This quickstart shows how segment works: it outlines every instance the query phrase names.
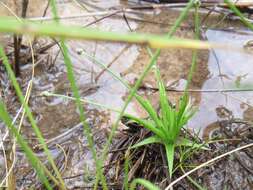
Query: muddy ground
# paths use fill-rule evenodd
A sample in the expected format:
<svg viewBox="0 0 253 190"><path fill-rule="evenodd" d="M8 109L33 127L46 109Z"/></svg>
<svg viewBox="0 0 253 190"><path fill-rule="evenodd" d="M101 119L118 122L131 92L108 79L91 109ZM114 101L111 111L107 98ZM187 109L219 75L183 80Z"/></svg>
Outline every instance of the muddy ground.
<svg viewBox="0 0 253 190"><path fill-rule="evenodd" d="M253 102L252 91L241 91L242 88L252 88L253 80L252 54L227 51L214 49L209 51L198 51L198 64L190 87L192 99L198 111L186 127L192 132L199 133L200 140L223 139L234 139L225 143L214 143L210 145L211 151L202 151L194 154L183 163L186 171L192 166L202 163L216 156L240 146L252 142L252 108ZM72 95L66 73L66 69L59 48L55 45L40 53L53 40L37 38L35 47L35 73L29 105L40 128L59 167L69 189L80 188L88 188L94 179L94 164L87 146L87 141L84 135L80 124L78 111L73 101L55 97L46 97L41 94L46 91L58 94ZM144 47L119 43L109 43L78 41L68 40L68 45L75 72L76 80L81 93L82 97L119 110L123 105L128 92L125 87L80 52L85 51L111 68L114 72L123 77L132 85L149 61L149 57ZM92 11L112 10L128 6L136 6L136 2L116 1L62 1L58 0L59 16L65 17L60 21L67 24L86 26L93 23L90 27L97 27L103 30L123 32L136 31L146 33L165 34L170 28L179 14L179 10L150 10L133 14L126 13L127 22L121 14L107 18L95 23L93 22L102 16L82 17L67 19L68 16L79 15ZM247 189L252 189L253 180L252 147L231 155L193 174L192 178L207 189ZM171 102L176 103L184 88L191 63L192 50L162 50L158 63L164 81L168 89L168 96ZM225 19L223 14L213 14L207 18L201 13L202 27L201 38L205 40L236 45L245 50L246 44L253 38L253 34L236 20ZM165 164L161 156L163 151L160 146L154 145L133 153L132 164L138 168L132 172L132 177L143 177L148 179L164 188L168 183ZM141 129L134 132L125 132L129 127L122 121L114 143L121 145L111 147L111 160L106 161L110 171L106 174L113 190L122 188L122 170L115 171L114 167L119 166L123 163L124 149L128 144L130 139L138 140L149 134ZM113 123L117 117L117 113L93 105L85 104L87 120L92 129L97 151L101 150ZM34 172L29 166L21 150L17 147L16 160L13 182L20 188L26 189L31 186L42 188L35 176ZM20 108L12 86L1 63L0 84L0 94L14 119ZM19 81L25 95L28 83L31 79L32 67L31 52L29 48L28 37L24 36L21 53L23 57ZM158 95L152 71L144 80L139 93L151 100L154 107L158 107ZM33 148L39 157L47 163L34 134L26 118L22 124L21 131ZM175 36L185 38L194 38L192 13L177 31ZM41 18L47 6L46 2L34 1L28 7L28 17ZM9 36L3 36L1 40L9 56L10 61L13 62L13 45ZM134 100L126 111L141 117L146 117L146 114ZM5 138L6 130L4 125L0 123L0 139L4 140L7 156L10 152L10 138ZM186 179L176 185L176 189L197 189ZM20 5L10 1L2 1L10 8L19 15ZM0 180L6 175L4 158L1 152L0 159ZM3 14L12 15L4 6L0 6ZM50 22L50 9L45 13L46 22ZM110 164L116 157L119 165ZM180 170L175 174L175 178L183 174ZM143 163L136 158L143 157ZM157 171L149 170L157 166Z"/></svg>

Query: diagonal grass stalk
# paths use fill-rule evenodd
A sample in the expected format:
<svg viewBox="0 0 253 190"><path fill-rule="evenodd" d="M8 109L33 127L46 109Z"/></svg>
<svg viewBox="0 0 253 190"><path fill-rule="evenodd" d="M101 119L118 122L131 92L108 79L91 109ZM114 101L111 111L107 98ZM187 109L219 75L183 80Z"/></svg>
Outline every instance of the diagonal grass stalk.
<svg viewBox="0 0 253 190"><path fill-rule="evenodd" d="M28 39L29 47L30 45L32 64L32 72L30 81L29 81L27 86L27 90L25 94L24 101L25 99L26 104L28 104L30 97L32 89L35 72L34 68L35 64L35 58L34 51L31 39ZM10 167L8 172L5 177L0 184L0 188L5 181L7 182L9 177L13 172L14 167L16 162L16 148L17 144L15 140L13 143L12 150L13 154L12 159L12 163ZM0 2L2 6L4 6L10 13L12 15L19 21L22 22L22 21L19 16L14 13L5 3L1 2ZM23 110L23 106L21 106L22 114L19 123L18 127L18 131L20 132L25 116L25 110ZM21 112L17 114L16 117L17 119L19 116L19 115ZM15 124L15 120L12 121L14 121L13 124Z"/></svg>
<svg viewBox="0 0 253 190"><path fill-rule="evenodd" d="M96 171L97 175L98 175L104 179L102 171L99 166L98 161L97 154L95 148L95 144L93 139L91 130L89 126L86 121L86 118L83 106L81 102L81 98L79 93L78 90L77 86L75 82L74 74L71 61L69 56L67 48L63 40L61 40L60 45L61 43L62 52L64 57L64 61L67 68L67 72L68 78L70 82L71 88L73 92L77 106L80 112L80 119L83 124L84 128L84 132L87 139L88 140L89 148L91 152L96 165ZM106 189L106 184L104 180L103 184L103 188Z"/></svg>
<svg viewBox="0 0 253 190"><path fill-rule="evenodd" d="M229 7L241 20L245 26L246 26L251 30L253 31L253 24L247 21L245 17L235 5L234 3L229 0L224 0L224 1Z"/></svg>
<svg viewBox="0 0 253 190"><path fill-rule="evenodd" d="M192 80L193 74L195 70L197 62L197 50L193 50L192 62L189 74L188 73L187 83L186 85L184 94L188 92L189 86ZM200 38L200 22L198 9L199 9L197 4L195 7L194 20L195 30L195 34L194 38L197 40L201 39Z"/></svg>
<svg viewBox="0 0 253 190"><path fill-rule="evenodd" d="M37 173L39 178L43 184L44 184L47 189L51 190L52 188L45 174L43 166L39 159L35 156L33 152L24 139L19 133L18 131L12 123L12 120L8 113L4 104L1 99L0 102L0 119L3 121L10 131L12 135L14 135L17 140L17 141L21 147L24 151L26 155L26 156L30 162L30 163Z"/></svg>
<svg viewBox="0 0 253 190"><path fill-rule="evenodd" d="M184 114L179 112L179 117L176 117L176 113L168 104L167 100L167 96L165 92L165 89L161 81L162 81L160 74L158 69L156 69L156 75L159 82L159 88L162 88L160 95L162 95L159 100L164 101L161 103L162 109L162 115L164 126L170 127L168 128L163 128L163 125L159 124L158 120L160 120L156 117L156 113L152 111L152 106L144 106L144 107L149 114L151 113L152 114L151 118L156 120L155 122L161 129L165 134L167 130L169 133L174 135L172 135L167 137L167 140L165 137L164 141L168 140L169 137L169 144L175 144L175 142L174 142L179 134L180 130L183 125L188 119L187 119L182 123L178 123L176 122L181 121L181 119ZM108 68L98 61L93 57L88 55L84 52L83 52L88 58L92 59L96 63L101 66L109 72L117 79L123 83L126 87L130 89L129 85L121 78L115 74ZM170 167L170 174L172 174L172 170L174 153L173 154L174 146L167 146L167 152L170 152L167 154ZM188 78L188 84L190 83L192 76L196 66L197 52L196 54L196 50L193 54L193 59ZM198 9L198 5L196 5L195 12L195 20L196 32L195 36L198 37L199 35L199 26ZM182 111L187 110L186 108L187 104L188 98L186 98L181 101L183 103L179 106ZM157 142L157 141L156 137L152 139L143 140L142 145L144 145L148 143ZM152 129L152 127L148 127L152 131L159 136L163 138L160 134L158 130ZM134 95L139 102L143 105L141 97L138 96L137 97L135 93ZM187 85L184 92L185 92L185 98L187 94L188 85ZM137 118L133 118L133 116L128 115L128 117L133 119L137 122ZM151 56L153 54L152 53L150 49L148 49L148 50ZM138 122L144 122L139 119L138 118ZM147 122L143 125L147 127ZM165 119L169 117L169 120ZM170 147L169 151L168 147ZM192 114L189 115L192 116ZM140 146L140 144L137 145ZM189 118L191 117L186 117Z"/></svg>
<svg viewBox="0 0 253 190"><path fill-rule="evenodd" d="M91 100L81 98L80 100L83 105L85 103L100 107L106 109L110 110L117 113L120 113L120 110L115 109L105 105L95 102ZM67 100L71 100L76 101L76 98L74 97L69 96L65 95L52 93L47 91L45 91L41 93L41 96L55 97L62 98Z"/></svg>
<svg viewBox="0 0 253 190"><path fill-rule="evenodd" d="M62 53L64 58L64 62L66 66L68 79L70 81L70 85L74 95L76 102L76 104L79 110L80 114L80 119L83 125L84 131L84 133L88 141L89 148L92 154L92 156L95 162L96 168L96 178L100 178L102 179L103 189L107 189L105 178L103 175L102 170L100 169L94 142L92 135L91 129L90 128L86 121L86 118L83 106L81 102L81 98L75 80L73 68L71 60L68 51L68 49L63 38L61 38L60 41L60 45ZM52 11L53 14L55 19L55 22L58 26L59 22L56 4L55 0L51 0L50 3Z"/></svg>
<svg viewBox="0 0 253 190"><path fill-rule="evenodd" d="M150 104L147 106L148 101L143 103L144 99L136 94L133 94L138 101L144 108L155 122L158 127L163 131L162 133L157 129L152 127L152 124L147 123L142 120L128 114L124 114L130 119L132 119L152 131L157 135L164 140L159 140L159 138L153 137L145 140L137 145L140 146L147 144L160 142L158 143L166 142L168 139L170 144L175 144L175 140L176 140L179 134L181 128L184 124L193 114L189 114L191 115L185 119L185 121L180 123L182 117L186 113L180 113L178 118L174 109L169 106L167 101L167 97L164 86L163 87L162 81L159 70L156 67L156 76L159 83L158 87L164 90L160 90L162 97L159 98L164 102L161 104L163 113L162 118L164 122L164 126L159 120L155 111ZM105 69L116 79L126 86L130 91L131 88L121 77L116 75L113 71L108 68L102 63L92 56L89 55L83 51L82 54L104 69ZM168 156L168 160L170 167L170 174L172 174L172 170L174 154L174 146L167 145L167 153L169 150ZM189 74L188 81L190 82L191 78L196 66L196 53L193 53L194 56ZM195 21L196 29L198 32L198 10L196 5L195 12L197 18ZM184 102L179 106L181 110L185 112L187 103L183 101L180 102ZM177 142L177 146L181 144L184 146L186 145L189 146L190 144L196 147L192 143L184 144L186 143ZM164 134L168 134L168 130L170 135L164 137L163 133ZM152 54L151 49L148 49L151 56ZM188 90L185 88L185 92ZM168 148L170 146L170 151ZM166 118L170 118L169 120ZM187 101L187 99L184 100Z"/></svg>
<svg viewBox="0 0 253 190"><path fill-rule="evenodd" d="M0 45L0 57L2 57L3 63L6 69L10 79L14 87L19 100L24 107L24 109L28 118L35 133L38 138L39 143L41 144L44 151L47 156L48 160L57 176L57 177L60 181L60 186L63 188L61 189L65 189L64 185L61 181L61 176L56 166L49 150L46 145L45 140L42 135L34 119L31 111L25 100L20 87L18 83L14 73L12 70L7 57L2 47Z"/></svg>
<svg viewBox="0 0 253 190"><path fill-rule="evenodd" d="M192 62L186 85L183 97L184 99L184 96L188 96L188 92L189 86L192 80L193 74L195 70L197 63L197 50L195 50L193 51ZM194 16L195 34L195 39L199 39L200 37L200 27L199 10L199 5L196 4L195 9ZM202 187L195 181L189 176L187 176L187 178L197 189L201 190L205 190L206 189ZM183 164L180 164L180 168L183 173L185 173L184 169L182 165ZM182 163L181 158L180 156L180 163Z"/></svg>
<svg viewBox="0 0 253 190"><path fill-rule="evenodd" d="M136 93L144 78L153 66L154 65L156 64L156 61L160 54L161 50L159 49L158 49L153 56L150 61L150 62L144 70L140 77L136 82L129 95L126 100L125 104L122 109L121 113L119 114L118 118L113 126L109 137L103 151L102 156L100 160L105 160L107 156L108 151L113 137L117 129L119 123L128 105ZM194 4L195 0L191 0L187 5L186 7L180 15L173 26L170 31L167 35L167 38L172 38L170 37L174 34L181 23L185 18L189 11L192 7ZM103 163L100 163L100 167L102 168Z"/></svg>

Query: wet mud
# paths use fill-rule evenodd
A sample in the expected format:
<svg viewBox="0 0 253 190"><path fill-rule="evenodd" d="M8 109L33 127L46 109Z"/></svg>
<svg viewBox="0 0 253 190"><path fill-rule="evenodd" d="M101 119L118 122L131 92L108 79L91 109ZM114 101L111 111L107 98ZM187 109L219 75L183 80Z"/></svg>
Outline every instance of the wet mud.
<svg viewBox="0 0 253 190"><path fill-rule="evenodd" d="M240 89L252 88L253 77L252 54L230 52L215 49L208 51L198 51L197 67L190 85L190 94L195 106L198 107L198 112L187 125L192 131L199 132L201 137L206 140L217 138L226 138L247 139L234 144L214 145L214 154L201 153L188 160L189 163L199 164L226 151L252 141L252 91L240 91ZM49 146L56 160L69 189L86 187L93 184L94 176L94 163L87 147L87 140L84 135L77 108L74 101L56 97L47 97L42 95L45 91L57 94L72 96L62 55L56 44L42 53L38 52L35 57L35 75L29 104L39 127ZM118 75L123 76L131 85L138 78L150 59L145 47L141 47L119 43L83 42L69 40L67 43L74 69L76 81L82 97L115 109L120 110L129 92L122 84L80 52L84 52L92 56L109 67ZM242 151L194 174L195 179L211 189L237 189L238 184L247 189L252 188L252 157ZM127 14L127 22L121 15L107 18L90 26L105 30L123 32L136 31L145 33L166 34L179 15L178 11L158 10L160 11L149 11L144 14ZM191 64L192 50L174 49L176 50L162 50L157 64L161 71L162 78L168 89L169 100L173 103L177 102L184 89ZM201 34L201 39L217 42L235 44L250 52L249 42L253 39L253 34L247 30L236 21L226 21L219 23L220 15L205 19L204 13L200 19L205 20ZM118 114L112 111L89 104L84 104L87 120L92 130L98 153L107 139L110 129ZM99 10L109 10L130 5L124 1L115 1L79 1L75 2L63 1L58 2L59 15L66 17ZM34 177L34 173L28 165L22 151L18 149L15 175L24 177L16 177L17 187L28 187L34 184L37 189L42 186ZM13 88L2 65L0 65L0 93L13 117L18 113L20 107ZM21 74L19 81L24 94L31 77L32 64L27 39L24 39L23 53L25 58L21 67ZM139 93L151 100L154 107L158 107L159 102L156 82L152 70L142 83ZM22 133L39 156L47 162L44 156L28 121L25 118L21 129ZM175 37L194 39L194 34L192 13L177 31ZM28 17L41 17L44 13L46 2L34 1L28 9ZM94 22L99 16L70 19L64 19L60 21L66 24L87 26ZM127 112L146 118L146 114L134 100L128 107ZM122 139L122 133L126 139L131 138L121 131L127 127L122 121L115 142L124 141L121 148L128 145L127 141ZM161 155L157 157L160 170L150 171L151 167L144 164L148 172L164 172L164 162ZM2 1L20 16L18 5L11 1ZM51 43L52 39L38 39L38 50ZM157 147L151 147L135 153L137 158L145 151L152 155ZM0 178L4 178L4 158L0 154ZM13 48L8 46L10 38L3 37L7 52L13 52ZM0 123L0 139L3 139L6 133L6 128ZM194 188L186 179L182 188ZM154 180L151 176L150 181L161 182L166 174ZM4 7L0 6L4 15L11 15ZM135 175L132 177L146 177L140 173ZM49 9L46 13L46 17L52 16ZM228 133L224 128L233 129L234 131ZM122 157L124 156L124 152L115 152ZM132 133L133 137L137 139L139 134ZM10 139L6 138L4 143L7 145ZM144 132L143 138L150 134ZM168 180L161 184L163 188ZM134 158L134 162L141 162ZM150 157L145 162L154 157Z"/></svg>

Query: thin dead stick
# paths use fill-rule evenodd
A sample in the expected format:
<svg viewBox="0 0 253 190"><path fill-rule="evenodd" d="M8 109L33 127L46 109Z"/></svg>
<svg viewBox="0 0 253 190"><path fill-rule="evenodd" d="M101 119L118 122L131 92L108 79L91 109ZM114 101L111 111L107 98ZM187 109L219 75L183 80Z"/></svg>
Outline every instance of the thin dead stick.
<svg viewBox="0 0 253 190"><path fill-rule="evenodd" d="M20 46L19 42L20 37L15 34L13 36L14 52L14 60L13 69L15 73L16 78L17 77L20 75L20 67L19 63L20 59L19 61L20 53Z"/></svg>
<svg viewBox="0 0 253 190"><path fill-rule="evenodd" d="M103 16L112 15L115 17L122 17L118 14L122 12L121 10L117 11L112 11L114 12L108 11L104 11L103 13L101 12L100 14L90 13L81 14L69 16L64 16L58 18L62 20L75 19L79 19L83 17ZM36 21L49 21L54 19L51 17L33 17L31 18L27 18L27 20ZM154 22L146 20L146 21L142 19L136 17L130 17L128 14L128 19L135 20L140 22L145 21L143 22L148 22L158 24L162 24L167 25L164 23ZM129 11L125 13L139 14L137 15L144 14L144 12L136 12L132 11L132 12ZM221 13L221 11L215 10L214 11L214 12L219 13ZM250 22L252 22L252 20L250 19L246 19ZM205 9L210 10L210 8L204 7ZM230 17L236 19L237 17L235 16ZM204 11L203 13L205 13Z"/></svg>
<svg viewBox="0 0 253 190"><path fill-rule="evenodd" d="M181 2L176 2L171 1L170 3L162 4L151 4L139 6L132 6L127 8L127 9L138 10L146 10L170 8L184 7L187 5L188 1L189 0L181 0ZM216 5L222 7L228 7L227 4L220 1L214 0L201 0L200 8L201 7L208 7ZM253 4L252 0L247 0L249 1L242 1L234 2L234 5L238 7L248 7L253 6Z"/></svg>
<svg viewBox="0 0 253 190"><path fill-rule="evenodd" d="M68 135L69 135L75 131L82 128L83 124L82 126L82 123L80 123L76 125L70 129L61 134L56 137L53 138L46 141L46 144L48 144L59 139L61 139ZM36 148L40 148L41 146L41 144L38 144L32 147L35 149ZM56 143L54 144L61 144L58 142Z"/></svg>
<svg viewBox="0 0 253 190"><path fill-rule="evenodd" d="M169 4L165 4L155 5L155 4L140 6L135 6L126 8L122 8L110 10L97 11L95 12L79 14L78 15L66 16L59 17L59 19L70 19L84 17L103 16L109 14L116 14L119 12L131 13L136 14L141 14L146 10L152 10L170 8L178 8L185 7L187 3L167 3ZM201 5L201 7L210 7L217 6L226 8L228 6L224 3L212 2L202 2ZM247 2L241 2L235 3L235 6L239 7L248 7L253 6L253 2L251 1ZM32 17L34 18L29 18L29 20L38 21L42 21L53 20L53 17Z"/></svg>
<svg viewBox="0 0 253 190"><path fill-rule="evenodd" d="M14 39L14 56L15 54L14 59L15 57L14 62L14 67L15 75L18 76L20 75L20 50L22 42L22 35L19 35L19 36L15 34L13 37ZM24 18L26 17L27 10L29 2L29 0L23 0L22 3L22 8L21 17Z"/></svg>
<svg viewBox="0 0 253 190"><path fill-rule="evenodd" d="M121 12L122 11L117 11L115 12L114 12L110 14L104 16L100 18L99 19L94 16L95 18L95 20L94 21L87 24L82 27L87 27L97 23L107 18L109 18Z"/></svg>
<svg viewBox="0 0 253 190"><path fill-rule="evenodd" d="M210 93L216 93L233 92L249 92L253 91L253 89L188 89L187 91L191 92L195 92ZM175 89L168 87L164 90L172 92L183 92L186 90L182 89ZM155 87L152 87L142 86L138 89L149 90L158 91L159 89Z"/></svg>
<svg viewBox="0 0 253 190"><path fill-rule="evenodd" d="M45 17L47 13L48 7L49 9L50 1L51 0L48 0L47 3L47 4L43 12L42 17Z"/></svg>
<svg viewBox="0 0 253 190"><path fill-rule="evenodd" d="M118 60L121 55L128 49L130 49L128 48L132 45L128 44L118 53L118 55L114 57L112 61L105 67L107 68L105 68L96 76L95 81L96 83L99 79L107 69L111 67L114 62Z"/></svg>
<svg viewBox="0 0 253 190"><path fill-rule="evenodd" d="M31 54L30 57L32 60L32 72L30 81L28 83L27 90L25 94L25 103L28 104L30 97L32 89L32 85L34 78L35 72L34 67L35 69L35 57L34 50L33 48L31 39L29 39L28 42L29 42L29 46L31 50ZM16 161L16 142L15 139L12 148L12 162L8 172L7 173L5 177L2 181L0 185L1 186L4 182L5 180L8 185L8 180L9 176L13 173L13 171ZM25 112L23 109L23 105L22 105L13 121L13 124L16 124L15 123L21 112L22 112L21 118L18 126L19 133L25 116ZM22 11L21 15L24 19L26 16L27 10L29 2L29 0L23 0ZM1 3L16 19L20 22L22 22L22 20L7 6L2 2ZM20 47L22 40L22 36L18 37L17 39Z"/></svg>
<svg viewBox="0 0 253 190"><path fill-rule="evenodd" d="M223 94L223 95L233 99L239 102L247 105L251 107L253 107L253 105L249 103L248 103L246 99L242 100L243 99L234 96L230 94L226 94L223 92L220 93Z"/></svg>
<svg viewBox="0 0 253 190"><path fill-rule="evenodd" d="M0 145L2 148L3 155L4 159L5 171L6 174L4 180L3 179L0 185L0 188L3 188L4 181L5 183L6 181L5 186L8 186L8 175L7 174L9 173L8 164L8 159L6 154L6 150L4 144L2 143L0 143L2 145Z"/></svg>
<svg viewBox="0 0 253 190"><path fill-rule="evenodd" d="M101 16L112 15L117 14L123 11L124 10L114 10L112 11L105 11L95 12L79 14L78 15L66 16L59 17L60 20L65 19L73 19L77 18L88 17ZM46 21L53 20L53 17L34 17L32 18L28 18L28 20L35 21ZM125 10L130 13L138 13L135 11Z"/></svg>
<svg viewBox="0 0 253 190"><path fill-rule="evenodd" d="M174 3L157 4L151 4L142 6L130 7L128 8L135 9L156 9L167 8L175 6L186 6L186 5L188 2L188 0L183 1L183 0L182 1L178 3L176 2L170 1ZM224 7L228 7L227 4L222 1L212 0L201 0L201 4L200 7L207 6L211 6L216 5ZM248 0L240 1L235 0L234 5L239 7L243 7L252 6L253 4L252 0Z"/></svg>
<svg viewBox="0 0 253 190"><path fill-rule="evenodd" d="M213 162L215 162L215 161L227 156L235 152L239 151L243 149L249 148L249 147L253 146L253 143L252 143L245 145L241 147L240 147L228 152L214 158L206 162L201 164L195 168L191 170L175 180L167 186L165 190L170 190L173 186L174 185L183 179L199 169L208 165Z"/></svg>

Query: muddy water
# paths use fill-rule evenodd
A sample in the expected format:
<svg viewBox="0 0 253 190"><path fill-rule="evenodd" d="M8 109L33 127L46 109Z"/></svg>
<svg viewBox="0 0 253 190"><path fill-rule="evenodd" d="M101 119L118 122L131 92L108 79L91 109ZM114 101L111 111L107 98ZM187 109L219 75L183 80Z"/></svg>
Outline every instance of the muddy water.
<svg viewBox="0 0 253 190"><path fill-rule="evenodd" d="M33 84L33 89L29 104L33 112L38 125L44 136L49 142L50 149L56 153L56 161L61 168L67 167L63 175L71 178L66 180L69 189L75 186L89 185L89 181L93 180L94 172L94 164L87 146L87 141L83 134L82 127L79 123L79 113L73 101L67 100L61 98L45 97L41 96L42 92L47 91L59 94L72 95L66 73L66 70L62 56L60 54L54 63L49 60L54 60L59 50L57 46L50 49L49 55L40 55L36 61L40 60L40 62L36 62L35 73L35 78ZM75 76L80 92L81 96L115 109L120 109L124 103L123 96L128 92L121 84L105 72L101 74L102 69L79 53L84 51L93 56L105 64L112 64L111 69L118 75L132 65L139 53L138 47L124 44L115 44L92 42L85 42L67 41L69 51L74 68ZM99 151L106 138L106 134L116 117L115 113L90 105L85 105L86 110L87 120L92 129L96 143L96 147ZM16 172L23 179L17 179L18 185L30 185L34 183L32 179L33 171L26 165L26 161L21 152L18 152L18 162L19 168ZM58 1L59 14L66 17L87 12L86 8L74 2L68 2ZM109 18L102 22L92 25L92 27L98 27L104 30L111 30L123 32L130 31L123 20ZM22 131L31 144L36 150L38 156L41 154L40 147L35 145L38 143L29 123L25 120L23 124ZM22 66L22 82L23 92L25 90L31 75L31 64L29 63ZM78 25L86 25L92 22L99 17L86 17L73 20L69 19L61 21L67 24ZM16 114L20 105L10 96L4 93L4 97L8 103L10 112L14 115ZM116 1L111 1L106 3L102 1L94 3L96 7L107 8L121 5ZM64 150L67 157L64 157L64 153L61 148L55 146L56 143L61 145ZM132 29L137 28L137 23L130 22ZM133 108L129 107L128 111L137 115L137 113ZM87 179L83 185L83 174ZM3 161L0 168L4 168ZM91 6L88 10L94 10ZM36 6L41 6L39 2ZM0 176L5 175L1 172ZM37 39L43 42L45 40ZM47 16L51 16L49 12ZM39 15L32 15L38 17ZM78 176L72 178L71 176Z"/></svg>
<svg viewBox="0 0 253 190"><path fill-rule="evenodd" d="M1 16L13 16L12 11L14 13L18 16L21 16L22 6L22 1L10 0L1 0L0 13ZM44 1L43 2L39 0L33 0L29 2L29 4L27 14L28 17L33 17L42 16L43 12L46 7L47 3L48 2ZM5 7L8 7L12 12L11 12Z"/></svg>
<svg viewBox="0 0 253 190"><path fill-rule="evenodd" d="M22 12L22 2L24 1L8 0L1 0L0 3L0 16L21 16ZM39 17L43 15L43 12L46 7L47 3L47 1L33 0L28 2L30 3L29 6L27 8L27 16L30 17ZM4 35L1 34L0 37L0 43L8 44L9 38Z"/></svg>
<svg viewBox="0 0 253 190"><path fill-rule="evenodd" d="M232 118L232 117L246 120L252 122L252 92L239 91L242 89L252 89L253 80L252 76L253 70L252 66L253 62L253 58L252 53L249 54L218 50L213 50L210 54L208 62L208 69L210 73L208 78L203 85L202 90L214 89L218 90L223 89L229 89L234 92L226 92L222 93L218 92L208 93L202 93L199 107L199 111L189 124L197 128L206 128L203 133L210 131L215 125L216 121ZM250 42L253 38L253 33L246 31L236 32L216 30L208 30L206 33L208 40L216 42L227 43L239 46L243 49L248 49ZM226 115L222 114L223 112L230 113Z"/></svg>
<svg viewBox="0 0 253 190"><path fill-rule="evenodd" d="M82 129L79 125L79 113L73 101L56 97L46 97L39 95L45 91L67 95L72 95L66 73L66 69L61 55L58 56L54 65L46 57L35 68L36 75L33 84L33 89L30 104L39 127L47 140L54 139L49 144L62 166L64 158L60 148L55 148L55 144L61 144L67 153L67 168L63 174L64 177L68 177L67 183L70 188L83 185L83 178L80 174L86 174L86 185L92 179L94 168L90 153L87 148L87 140L82 134ZM76 80L82 97L115 109L120 109L124 103L124 99L128 93L127 89L106 72L101 73L102 70L80 52L85 52L93 56L98 60L111 68L115 73L122 76L131 83L135 81L150 60L145 48L120 43L116 44L96 42L88 42L66 41L74 68ZM198 51L198 65L190 88L195 90L216 89L233 89L249 87L252 80L252 57L248 55L218 50L209 51ZM199 107L199 111L188 125L195 130L207 128L212 129L222 117L220 113L224 110L234 117L252 120L251 92L217 93L191 93L194 104ZM165 34L168 30L168 23L173 23L178 16L178 11L158 11L144 15L129 15L145 21L141 22L129 20L129 27L125 20L120 17L107 18L91 26L106 30L124 32L131 30L148 33ZM191 63L192 50L162 50L158 63L164 81L167 86L182 90L186 83L187 76ZM93 131L98 150L100 150L111 125L117 116L115 112L102 109L96 106L85 104L87 119ZM84 1L88 5L65 1L58 1L59 14L64 17L82 14L89 11L108 9L113 7L126 6L126 1ZM204 34L211 41L236 44L242 47L253 37L251 33L246 33L227 32L219 30L207 30ZM179 37L193 38L192 21L191 16L183 23L183 27L179 28L175 35ZM60 20L64 23L84 26L101 17L95 16ZM126 111L141 116L146 116L145 112L140 108L136 102L132 102ZM139 91L151 100L154 106L158 108L158 92L144 91ZM22 131L30 141L35 143L35 138L27 121L23 125ZM156 87L155 75L151 72L143 82L143 86ZM31 73L31 64L22 66L22 77L24 81L28 81ZM177 102L181 94L177 92L167 92L171 102ZM32 173L28 170L23 157L20 161L27 175L26 179L30 179ZM48 51L53 60L59 48L55 46ZM17 111L18 105L14 104L12 109L13 116ZM34 7L42 5L38 2ZM215 23L216 18L209 23ZM26 83L24 82L23 86L25 90ZM40 13L28 16L36 16ZM21 175L25 172L20 170ZM49 12L46 16L51 16ZM223 27L227 26L226 22Z"/></svg>
<svg viewBox="0 0 253 190"><path fill-rule="evenodd" d="M240 53L227 50L221 50L213 49L209 51L198 51L197 65L190 87L191 90L196 92L190 92L193 102L198 109L198 111L188 124L188 127L199 133L200 131L200 136L209 136L213 130L219 127L218 122L222 120L228 120L233 118L240 119L252 122L252 93L250 89L252 89L252 71L253 73L252 60L253 60L251 42L253 38L253 33L245 29L237 22L226 22L216 25L219 17L214 16L205 23L206 29L202 29L202 39L214 42L235 45L241 48L246 53ZM161 54L158 60L158 65L161 70L162 77L167 86L179 90L183 90L186 84L186 81L191 63L192 50L162 50ZM126 75L134 73L138 76L143 70L150 59L145 49L143 48L133 66L125 72ZM193 25L191 17L180 27L174 36L186 38L193 38L194 35L191 26ZM169 22L177 17L178 12L165 12L165 11L154 17L146 17L147 20L160 23L164 23ZM169 29L164 25L150 25L146 23L139 26L138 30L142 32L157 33L164 33ZM144 79L143 86L155 88L156 84L154 73L151 73ZM144 95L152 101L154 106L158 108L158 92L144 91ZM173 103L177 102L182 93L173 91L168 93L169 100ZM136 109L145 116L146 116L139 107L136 103ZM208 27L212 28L213 25L218 29L207 29ZM224 93L219 91L225 90Z"/></svg>
<svg viewBox="0 0 253 190"><path fill-rule="evenodd" d="M176 87L183 88L186 83L188 72L191 65L191 58L193 52L191 50L176 49L172 50L162 50L160 55L158 59L158 66L161 71L161 75L167 87ZM138 31L147 33L166 34L169 28L165 23L173 23L177 18L179 13L175 11L163 11L155 16L146 16L146 20L161 24L148 24L146 23L139 26ZM202 88L203 83L207 79L209 72L207 68L208 55L208 51L199 51L198 64L197 70L192 83L191 88L197 89ZM133 66L123 73L127 76L135 73L136 77L138 77L149 62L150 58L145 48L142 48L138 57ZM175 34L175 36L183 38L194 38L194 34L191 25L193 25L191 16L187 21L183 23L183 27L179 28ZM156 79L153 71L152 70L144 80L143 86L156 88ZM158 92L153 93L149 91L144 92L151 101L152 101L154 106L158 107L159 101L158 96ZM168 92L169 99L172 103L176 103L179 99L182 93ZM201 98L200 99L200 94L193 94L195 103L197 106ZM135 108L139 110L138 103Z"/></svg>

